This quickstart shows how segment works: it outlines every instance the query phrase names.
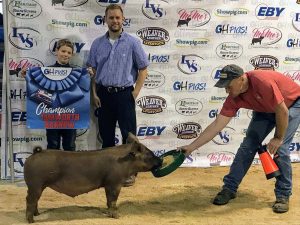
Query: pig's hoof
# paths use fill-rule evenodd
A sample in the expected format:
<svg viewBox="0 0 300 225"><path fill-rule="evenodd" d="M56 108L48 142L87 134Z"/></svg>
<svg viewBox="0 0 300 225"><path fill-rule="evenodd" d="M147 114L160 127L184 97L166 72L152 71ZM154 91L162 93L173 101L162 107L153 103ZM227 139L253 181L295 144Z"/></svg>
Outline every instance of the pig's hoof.
<svg viewBox="0 0 300 225"><path fill-rule="evenodd" d="M34 211L34 216L36 216L40 215L40 214L37 210L35 213Z"/></svg>
<svg viewBox="0 0 300 225"><path fill-rule="evenodd" d="M34 223L34 221L33 216L31 217L27 217L28 224L29 223Z"/></svg>
<svg viewBox="0 0 300 225"><path fill-rule="evenodd" d="M118 219L119 217L119 216L118 212L114 211L108 211L107 213L108 217Z"/></svg>

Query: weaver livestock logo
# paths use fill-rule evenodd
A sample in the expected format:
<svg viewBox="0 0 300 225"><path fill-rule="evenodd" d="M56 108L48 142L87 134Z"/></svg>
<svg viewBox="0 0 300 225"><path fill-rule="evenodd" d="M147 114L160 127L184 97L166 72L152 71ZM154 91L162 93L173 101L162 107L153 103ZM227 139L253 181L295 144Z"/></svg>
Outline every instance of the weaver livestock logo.
<svg viewBox="0 0 300 225"><path fill-rule="evenodd" d="M235 154L231 152L227 151L221 151L219 152L214 152L207 155L208 161L209 159L210 166L230 165L233 161L234 157L235 159Z"/></svg>
<svg viewBox="0 0 300 225"><path fill-rule="evenodd" d="M272 7L265 4L261 4L257 6L256 11L256 17L260 20L277 20L284 10L285 8L276 7Z"/></svg>
<svg viewBox="0 0 300 225"><path fill-rule="evenodd" d="M136 32L137 36L141 38L143 41L143 43L144 45L155 46L165 45L170 39L170 37L168 31L162 28L158 27L146 27L141 29Z"/></svg>
<svg viewBox="0 0 300 225"><path fill-rule="evenodd" d="M258 55L253 57L249 60L249 63L254 66L255 69L260 68L273 68L275 69L279 67L279 61L276 57L269 55Z"/></svg>
<svg viewBox="0 0 300 225"><path fill-rule="evenodd" d="M252 34L251 46L256 47L268 47L280 41L282 37L282 33L279 29L272 27L260 27L262 28L257 28L253 29Z"/></svg>
<svg viewBox="0 0 300 225"><path fill-rule="evenodd" d="M176 133L178 139L192 139L198 137L202 130L201 126L197 123L193 122L188 122L184 123L181 123L173 127L172 131Z"/></svg>
<svg viewBox="0 0 300 225"><path fill-rule="evenodd" d="M166 100L164 98L157 96L152 95L148 96L144 96L138 99L137 102L137 106L138 106L142 109L142 113L151 114L155 114L160 113L165 109L167 108Z"/></svg>
<svg viewBox="0 0 300 225"><path fill-rule="evenodd" d="M194 74L200 71L201 69L201 65L203 61L203 58L199 56L194 54L189 54L191 55L182 55L180 59L178 60L177 65L178 69L183 73L188 74Z"/></svg>
<svg viewBox="0 0 300 225"><path fill-rule="evenodd" d="M157 20L162 18L167 14L165 9L168 5L168 1L162 0L143 0L145 1L142 7L142 13L148 18L153 20Z"/></svg>
<svg viewBox="0 0 300 225"><path fill-rule="evenodd" d="M234 42L224 42L217 46L216 50L216 54L221 58L227 60L233 60L238 58L242 55L243 51L243 49L242 45L239 44Z"/></svg>
<svg viewBox="0 0 300 225"><path fill-rule="evenodd" d="M191 98L184 98L186 99L182 99L176 103L175 108L178 113L185 116L190 116L198 114L198 113L202 111L203 105L199 100Z"/></svg>
<svg viewBox="0 0 300 225"><path fill-rule="evenodd" d="M210 21L211 17L208 11L205 10L200 8L188 8L182 9L183 8L177 10L177 11L179 18L177 23L177 27L181 29L182 28L186 29L187 28L192 29L196 29L201 27L208 23Z"/></svg>
<svg viewBox="0 0 300 225"><path fill-rule="evenodd" d="M32 19L37 17L42 13L42 9L40 4L37 2L33 0L21 1L23 0L14 0L9 3L8 8L9 12L14 16L21 19Z"/></svg>
<svg viewBox="0 0 300 225"><path fill-rule="evenodd" d="M96 0L96 1L100 6L105 7L106 7L111 4L126 4L126 1L128 0Z"/></svg>
<svg viewBox="0 0 300 225"><path fill-rule="evenodd" d="M45 65L40 61L38 59L27 57L18 57L16 58L10 58L9 61L8 66L9 68L10 80L13 80L14 76L15 76L21 79L20 80L24 81L24 78L20 76L19 72L20 74L21 69L25 68L34 67L41 67Z"/></svg>
<svg viewBox="0 0 300 225"><path fill-rule="evenodd" d="M244 8L240 8L226 9L218 8L214 10L214 14L217 16L222 17L232 17L236 16L247 15L249 14L249 10Z"/></svg>
<svg viewBox="0 0 300 225"><path fill-rule="evenodd" d="M148 89L152 89L157 88L161 86L165 83L165 77L162 73L157 71L149 70L146 78L144 83L144 87Z"/></svg>
<svg viewBox="0 0 300 225"><path fill-rule="evenodd" d="M12 27L12 31L8 36L9 42L16 48L22 50L30 50L34 48L38 45L37 42L40 36L40 32L39 31L29 27Z"/></svg>

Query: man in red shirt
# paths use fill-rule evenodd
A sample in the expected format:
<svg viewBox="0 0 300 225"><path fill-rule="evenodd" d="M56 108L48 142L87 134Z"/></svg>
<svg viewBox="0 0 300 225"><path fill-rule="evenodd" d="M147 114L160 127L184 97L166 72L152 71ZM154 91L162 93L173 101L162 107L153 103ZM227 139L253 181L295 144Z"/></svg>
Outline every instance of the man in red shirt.
<svg viewBox="0 0 300 225"><path fill-rule="evenodd" d="M269 70L255 70L244 73L243 69L236 65L232 64L224 67L220 73L220 79L215 85L216 87L225 88L228 95L218 116L191 144L181 147L188 155L211 140L225 127L240 108L253 109L253 115L247 130L246 136L240 146L230 168L230 172L223 179L224 184L222 189L213 200L213 204L218 205L223 205L228 203L231 199L235 198L238 187L252 163L258 148L270 132L275 128L274 137L268 141L267 148L270 153L279 155L275 161L280 170L281 175L276 178L275 191L276 200L272 208L274 212L279 213L287 212L289 208L289 197L292 193L292 170L291 166L289 146L300 123L300 86L291 79L278 72Z"/></svg>

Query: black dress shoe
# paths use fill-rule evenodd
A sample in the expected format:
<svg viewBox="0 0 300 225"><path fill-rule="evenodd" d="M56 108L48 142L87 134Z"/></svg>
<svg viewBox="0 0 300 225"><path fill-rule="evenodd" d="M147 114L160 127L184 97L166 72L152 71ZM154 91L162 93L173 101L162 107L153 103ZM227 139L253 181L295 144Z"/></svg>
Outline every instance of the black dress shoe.
<svg viewBox="0 0 300 225"><path fill-rule="evenodd" d="M230 200L235 198L236 197L236 193L233 192L228 189L222 189L221 192L219 192L216 196L213 201L213 204L218 205L223 205L227 204Z"/></svg>

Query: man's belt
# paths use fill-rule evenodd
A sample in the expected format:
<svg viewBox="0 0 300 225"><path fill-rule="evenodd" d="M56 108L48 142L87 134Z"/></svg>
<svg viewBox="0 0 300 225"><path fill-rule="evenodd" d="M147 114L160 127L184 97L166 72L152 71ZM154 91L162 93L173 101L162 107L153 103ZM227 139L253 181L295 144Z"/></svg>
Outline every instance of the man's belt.
<svg viewBox="0 0 300 225"><path fill-rule="evenodd" d="M131 88L133 91L133 86L123 87L117 87L109 86L105 87L107 86L98 85L99 88L106 91L106 92L111 93L116 93L127 90L127 89Z"/></svg>

